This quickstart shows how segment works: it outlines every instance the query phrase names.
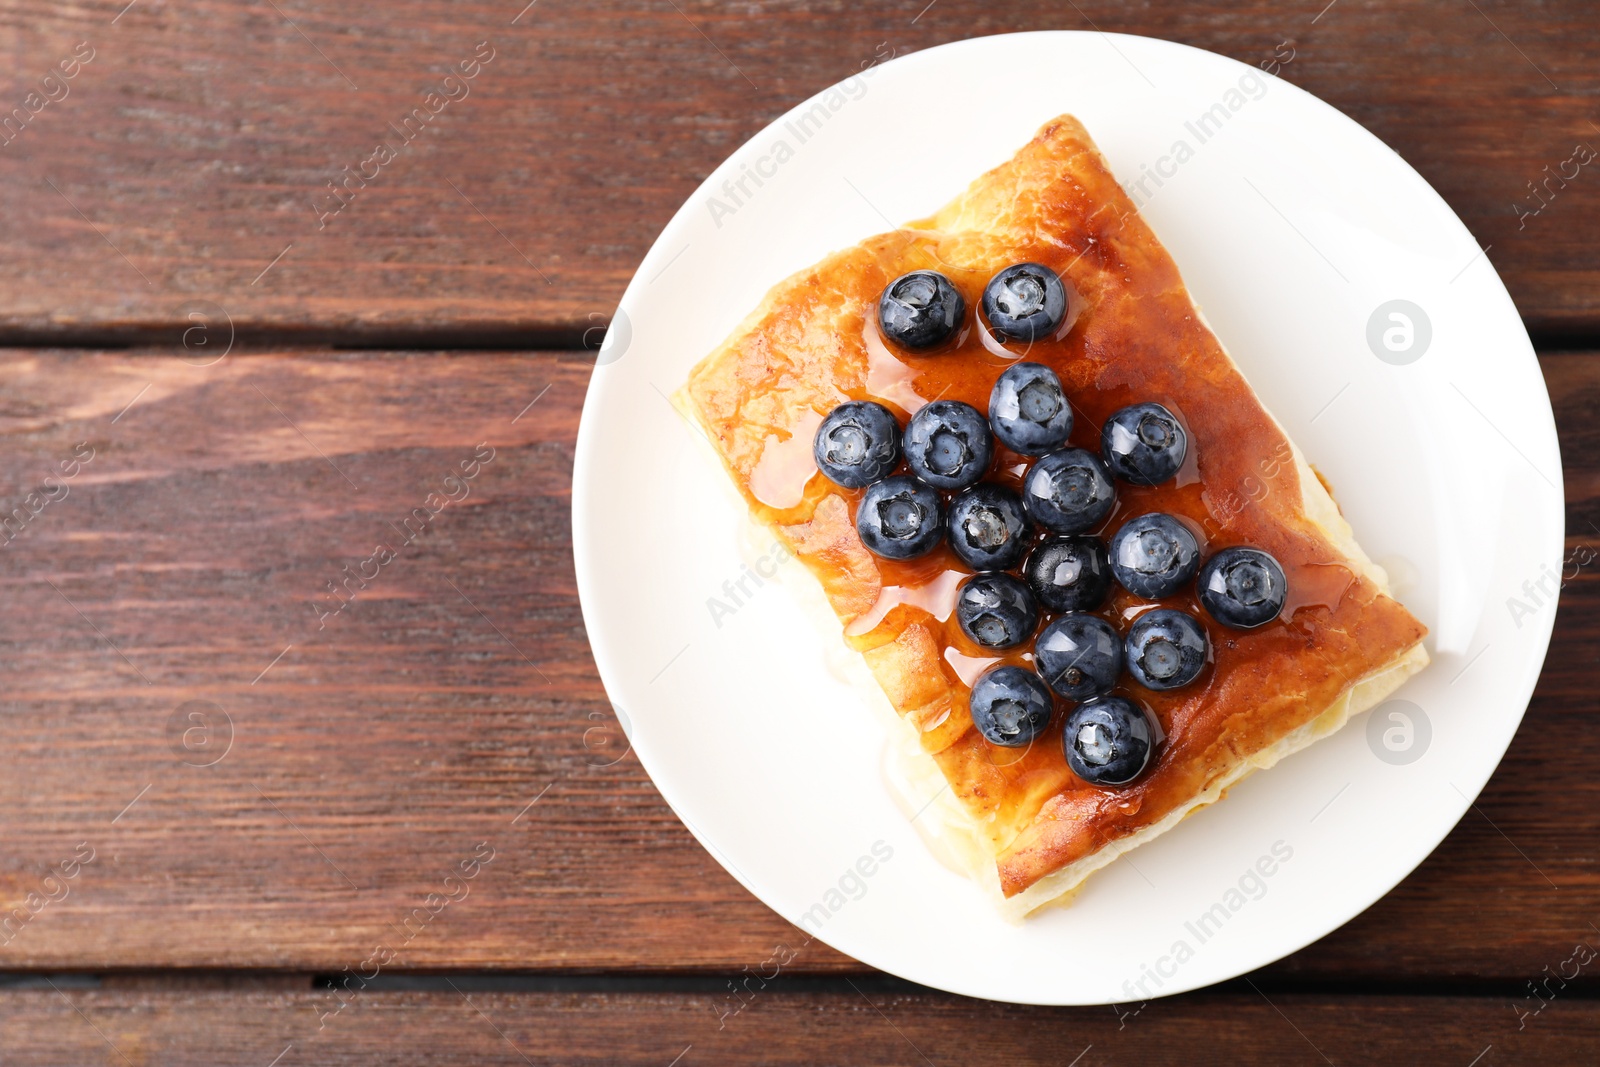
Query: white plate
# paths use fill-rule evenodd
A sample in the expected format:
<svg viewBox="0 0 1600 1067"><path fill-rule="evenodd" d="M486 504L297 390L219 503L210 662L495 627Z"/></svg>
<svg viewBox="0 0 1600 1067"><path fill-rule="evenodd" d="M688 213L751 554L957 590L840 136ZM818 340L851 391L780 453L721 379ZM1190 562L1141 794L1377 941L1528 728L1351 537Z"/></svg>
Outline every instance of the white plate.
<svg viewBox="0 0 1600 1067"><path fill-rule="evenodd" d="M630 722L633 747L668 803L728 871L774 910L864 963L929 986L994 1000L1054 1004L1129 1002L1205 986L1263 966L1330 932L1379 899L1436 847L1489 778L1519 723L1547 650L1563 548L1562 473L1550 405L1531 345L1504 287L1464 225L1416 172L1360 126L1291 84L1233 60L1156 39L1053 31L974 39L913 54L859 74L783 116L732 155L672 218L627 289L588 392L576 453L572 515L578 583L593 651L608 693ZM1227 800L1092 877L1075 903L1014 927L992 914L977 888L935 860L884 784L882 724L826 665L831 646L778 581L754 586L733 613L714 617L708 603L766 551L741 546L743 515L711 454L665 399L777 281L835 249L933 211L1062 111L1080 116L1124 183L1156 169L1138 200L1218 334L1269 408L1333 485L1363 547L1390 570L1402 599L1429 627L1434 664L1387 704L1311 749L1236 787ZM1406 324L1374 313L1394 299L1413 304L1411 351L1390 354L1382 341L1405 348ZM777 567L783 583L811 580Z"/></svg>

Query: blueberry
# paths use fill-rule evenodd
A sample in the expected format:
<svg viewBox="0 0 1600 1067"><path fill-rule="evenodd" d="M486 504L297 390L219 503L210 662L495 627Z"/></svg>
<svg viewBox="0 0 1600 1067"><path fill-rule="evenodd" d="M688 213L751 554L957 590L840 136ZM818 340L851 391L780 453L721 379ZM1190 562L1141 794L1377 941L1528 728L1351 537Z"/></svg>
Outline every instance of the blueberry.
<svg viewBox="0 0 1600 1067"><path fill-rule="evenodd" d="M1005 268L988 281L982 299L982 308L992 330L1004 340L1031 342L1045 338L1056 332L1064 318L1067 308L1067 296L1060 278L1049 268L1036 263L1022 263Z"/></svg>
<svg viewBox="0 0 1600 1067"><path fill-rule="evenodd" d="M958 401L935 401L924 406L911 417L903 436L903 450L912 474L925 483L939 489L950 491L963 489L976 483L988 471L993 453L992 439L987 421L974 407Z"/></svg>
<svg viewBox="0 0 1600 1067"><path fill-rule="evenodd" d="M1221 550L1206 561L1200 572L1197 586L1200 602L1217 622L1234 629L1252 629L1275 619L1283 609L1287 595L1287 583L1283 570L1274 557L1264 551L1247 547L1232 547Z"/></svg>
<svg viewBox="0 0 1600 1067"><path fill-rule="evenodd" d="M1141 403L1122 408L1105 421L1101 435L1101 452L1105 463L1115 475L1134 485L1153 486L1172 478L1183 464L1187 453L1188 433L1168 409L1156 403Z"/></svg>
<svg viewBox="0 0 1600 1067"><path fill-rule="evenodd" d="M1067 534L1084 532L1099 524L1109 513L1115 501L1115 489L1100 457L1084 449L1068 448L1047 454L1032 465L1025 477L1023 494L1024 506L1030 517L1053 532Z"/></svg>
<svg viewBox="0 0 1600 1067"><path fill-rule="evenodd" d="M974 725L991 744L1007 747L1021 747L1029 744L1047 727L1054 704L1049 688L1033 671L1017 666L997 666L980 675L972 689L969 707Z"/></svg>
<svg viewBox="0 0 1600 1067"><path fill-rule="evenodd" d="M865 547L874 554L887 559L910 559L926 554L938 544L944 531L944 520L938 493L907 476L897 475L878 481L868 488L857 508L856 529Z"/></svg>
<svg viewBox="0 0 1600 1067"><path fill-rule="evenodd" d="M1007 571L1021 561L1028 548L1030 527L1018 494L1007 487L989 482L982 482L954 497L947 515L948 539L954 553L967 565L979 571Z"/></svg>
<svg viewBox="0 0 1600 1067"><path fill-rule="evenodd" d="M1040 544L1029 557L1024 567L1024 575L1037 600L1048 610L1057 612L1094 610L1102 604L1111 586L1112 578L1106 547L1100 539L1085 534L1052 538Z"/></svg>
<svg viewBox="0 0 1600 1067"><path fill-rule="evenodd" d="M1035 642L1036 669L1054 691L1065 698L1082 701L1105 694L1116 684L1123 665L1124 651L1123 641L1109 622L1099 616L1069 612L1058 617L1047 625Z"/></svg>
<svg viewBox="0 0 1600 1067"><path fill-rule="evenodd" d="M1139 705L1122 697L1105 696L1078 705L1067 719L1063 735L1063 746L1069 767L1079 778L1096 785L1124 785L1135 779L1148 766L1155 744L1149 713Z"/></svg>
<svg viewBox="0 0 1600 1067"><path fill-rule="evenodd" d="M898 464L901 452L901 432L893 414L880 404L864 401L848 401L834 408L821 423L814 440L814 456L818 468L828 479L845 488L862 488L889 475Z"/></svg>
<svg viewBox="0 0 1600 1067"><path fill-rule="evenodd" d="M890 340L909 349L924 349L936 346L949 339L959 327L966 310L965 299L946 276L934 271L915 271L897 278L886 287L879 301L878 317L881 333Z"/></svg>
<svg viewBox="0 0 1600 1067"><path fill-rule="evenodd" d="M1112 537L1109 554L1111 568L1117 580L1132 594L1148 599L1158 599L1173 595L1195 575L1199 562L1199 548L1195 537L1186 526L1170 515L1162 513L1148 513L1128 521Z"/></svg>
<svg viewBox="0 0 1600 1067"><path fill-rule="evenodd" d="M1147 688L1158 691L1178 688L1192 682L1205 666L1210 650L1209 640L1203 626L1192 615L1172 609L1157 609L1140 615L1128 633L1125 649L1128 670L1135 680Z"/></svg>
<svg viewBox="0 0 1600 1067"><path fill-rule="evenodd" d="M1020 362L1009 367L1001 374L992 390L989 406L989 418L994 434L1004 445L1023 455L1040 455L1065 446L1073 425L1073 413L1058 377L1050 368L1038 363Z"/></svg>
<svg viewBox="0 0 1600 1067"><path fill-rule="evenodd" d="M960 588L956 605L956 616L962 631L975 643L986 648L1003 649L1020 645L1033 635L1039 618L1037 605L1031 593L1022 581L1006 573L983 573L967 579Z"/></svg>

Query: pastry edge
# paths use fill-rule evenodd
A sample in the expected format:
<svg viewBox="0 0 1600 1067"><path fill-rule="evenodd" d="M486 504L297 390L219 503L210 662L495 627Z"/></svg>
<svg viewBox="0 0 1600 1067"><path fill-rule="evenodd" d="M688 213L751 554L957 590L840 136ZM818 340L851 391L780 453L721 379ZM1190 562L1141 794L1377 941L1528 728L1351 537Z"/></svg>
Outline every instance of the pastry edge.
<svg viewBox="0 0 1600 1067"><path fill-rule="evenodd" d="M1227 790L1258 770L1264 770L1340 730L1350 718L1374 707L1429 664L1428 654L1420 642L1346 690L1319 715L1266 748L1244 758L1161 820L1104 846L1094 852L1046 876L1008 899L1001 892L995 855L975 820L946 789L921 817L938 821L920 831L931 849L946 863L982 886L999 914L1016 923L1047 906L1069 904L1089 876L1126 853L1161 836L1193 813L1224 798ZM902 719L889 756L897 790L927 796L943 789L945 781L933 757L922 750L913 726Z"/></svg>
<svg viewBox="0 0 1600 1067"><path fill-rule="evenodd" d="M1009 899L1002 894L996 865L998 856L977 823L950 791L944 789L926 814L938 817L946 836L925 830L923 835L932 851L985 888L1002 916L1016 923L1046 906L1069 904L1089 876L1131 850L1161 836L1191 814L1222 799L1228 789L1256 771L1263 770L1337 732L1353 717L1371 709L1432 662L1421 640L1341 692L1329 706L1278 741L1239 761L1157 822L1107 844L1080 859L1045 876ZM1365 554L1339 507L1281 424L1277 427L1291 447L1301 488L1303 512L1325 538L1386 596L1394 597L1385 571ZM943 789L945 777L932 756L923 749L912 723L894 714L898 729L889 755L897 787L925 797Z"/></svg>

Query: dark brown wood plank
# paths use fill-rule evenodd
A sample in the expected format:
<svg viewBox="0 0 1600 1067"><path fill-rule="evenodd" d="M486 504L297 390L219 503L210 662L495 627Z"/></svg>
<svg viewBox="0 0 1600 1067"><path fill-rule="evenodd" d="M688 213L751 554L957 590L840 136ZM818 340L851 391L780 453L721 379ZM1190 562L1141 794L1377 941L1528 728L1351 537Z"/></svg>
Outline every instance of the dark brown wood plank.
<svg viewBox="0 0 1600 1067"><path fill-rule="evenodd" d="M1522 218L1517 208L1583 144L1600 145L1592 103L1600 86L1600 27L1587 0L1557 0L1531 7L1344 0L1335 6L1254 0L1219 11L1205 6L1019 3L993 6L970 0L723 5L616 0L588 5L467 2L443 8L411 0L359 9L318 0L254 4L10 0L0 3L0 51L11 58L0 115L33 99L39 110L0 150L0 337L86 338L171 329L199 300L225 310L239 329L388 338L447 335L503 340L531 331L571 339L609 314L631 272L672 212L731 150L784 110L873 60L975 35L1048 28L1140 33L1176 39L1257 65L1294 56L1279 72L1359 120L1416 166L1468 222L1536 331L1600 332L1600 185L1589 166L1551 184L1539 215ZM325 226L329 183L360 164L412 109L484 40L494 52L464 98L450 103ZM70 82L40 84L82 41L94 54Z"/></svg>
<svg viewBox="0 0 1600 1067"><path fill-rule="evenodd" d="M1123 1063L1195 1065L1381 1063L1510 1065L1591 1062L1600 1033L1600 1004L1559 998L1522 1023L1506 998L1261 995L1251 993L1195 995L1138 1005L1067 1009L1008 1006L937 994L852 990L830 993L785 992L781 975L733 1016L717 994L513 993L479 991L461 982L461 991L343 994L275 989L177 990L47 988L0 993L0 1035L10 1064L254 1064L287 1067L387 1062L402 1048L408 1065L625 1064L873 1064L992 1063L1086 1067Z"/></svg>
<svg viewBox="0 0 1600 1067"><path fill-rule="evenodd" d="M0 936L0 970L178 966L343 971L388 944L395 968L696 970L730 977L802 938L730 879L679 824L621 741L589 656L575 592L568 521L571 453L589 366L574 355L235 354L204 368L167 355L36 351L0 355L0 518L33 499L38 512L1 539L4 746L0 748L0 904L32 915ZM1478 807L1411 878L1352 924L1271 970L1293 980L1456 976L1521 981L1566 958L1600 911L1600 813L1592 648L1600 637L1600 580L1590 564L1567 589L1546 671L1523 728ZM1600 404L1600 353L1544 360L1562 431L1575 545L1600 546L1600 473L1593 441ZM495 450L465 490L324 629L311 605L430 498L485 442ZM814 942L790 964L791 972L861 971L860 966ZM495 852L470 881L445 883L484 843ZM426 922L407 921L435 892L457 896Z"/></svg>

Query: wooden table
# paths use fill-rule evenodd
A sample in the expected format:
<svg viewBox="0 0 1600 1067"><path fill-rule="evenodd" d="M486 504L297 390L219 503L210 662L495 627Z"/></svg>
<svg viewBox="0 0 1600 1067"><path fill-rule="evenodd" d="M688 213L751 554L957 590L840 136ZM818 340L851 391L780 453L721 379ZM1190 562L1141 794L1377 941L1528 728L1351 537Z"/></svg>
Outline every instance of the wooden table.
<svg viewBox="0 0 1600 1067"><path fill-rule="evenodd" d="M0 421L7 447L0 467L6 744L0 786L0 1062L21 1064L668 1063L1525 1063L1592 1062L1600 1045L1600 986L1575 962L1600 942L1600 737L1595 732L1600 590L1593 565L1571 567L1547 665L1521 731L1488 788L1443 845L1388 897L1318 944L1246 978L1194 995L1114 1008L1035 1010L949 997L878 974L814 942L767 982L748 977L801 935L741 889L691 838L627 751L591 662L575 594L568 515L573 440L600 326L659 228L710 169L776 114L874 58L982 34L1047 27L1167 36L1255 64L1293 53L1279 73L1353 116L1421 170L1486 245L1537 343L1562 435L1574 559L1592 560L1600 515L1600 172L1534 189L1581 145L1600 145L1600 17L1586 0L1425 2L986 5L974 0L720 6L690 0L392 3L5 0L0 5L0 138ZM486 445L478 477L339 612L330 592Z"/></svg>

